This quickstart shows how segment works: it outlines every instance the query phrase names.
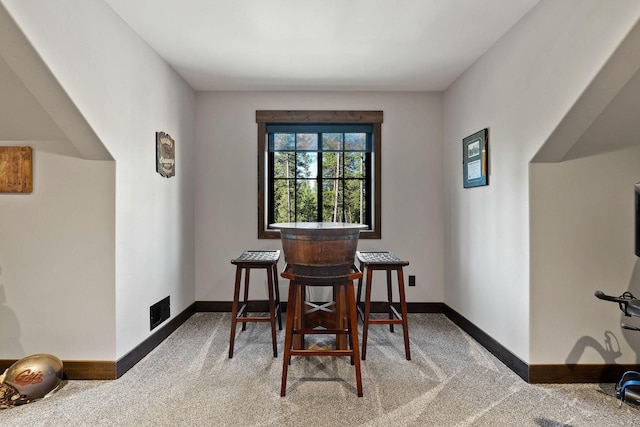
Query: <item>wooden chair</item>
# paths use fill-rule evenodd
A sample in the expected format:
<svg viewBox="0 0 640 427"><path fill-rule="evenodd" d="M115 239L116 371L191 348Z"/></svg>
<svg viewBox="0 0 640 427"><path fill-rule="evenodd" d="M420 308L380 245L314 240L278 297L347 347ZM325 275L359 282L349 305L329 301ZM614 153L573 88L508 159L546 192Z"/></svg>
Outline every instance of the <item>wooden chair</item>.
<svg viewBox="0 0 640 427"><path fill-rule="evenodd" d="M366 270L366 286L364 306L364 314L360 304L362 285L362 277L358 282L357 298L358 310L363 322L362 360L366 360L366 350L368 334L368 329L370 324L389 324L390 331L394 333L394 324L401 324L403 328L406 359L411 361L407 316L406 300L405 296L403 266L409 265L409 261L403 261L391 252L371 252L357 251L356 256L360 264L360 269L364 275ZM380 270L386 271L387 285L387 301L381 302L388 313L388 319L371 319L371 292L373 271ZM401 313L399 313L393 304L392 289L392 271L397 271L397 280L399 291L400 307Z"/></svg>
<svg viewBox="0 0 640 427"><path fill-rule="evenodd" d="M282 330L277 264L280 257L280 250L271 251L245 251L237 258L230 261L236 266L236 271L232 314L229 353L229 358L233 358L234 345L237 322L242 322L242 330L246 331L246 322L270 322L274 357L277 357L277 347L275 323L277 319L279 329ZM249 293L250 273L251 269L267 269L268 304L269 316L248 316L249 304L256 304L264 301L249 300ZM241 280L243 271L245 272L244 291L242 306L238 308L240 304L240 296Z"/></svg>
<svg viewBox="0 0 640 427"><path fill-rule="evenodd" d="M356 304L354 288L354 280L361 278L363 274L354 266L348 272L344 268L334 269L327 267L307 267L287 265L281 276L290 280L287 307L283 364L281 383L281 396L285 396L288 370L291 360L291 356L349 356L355 369L357 393L359 397L363 396L362 382L358 344L357 319ZM295 316L305 316L304 290L306 286L333 286L334 295L336 299L345 299L335 304L344 306L346 321L344 323L340 313L334 313L334 323L324 327L318 328ZM304 334L335 334L337 338L341 336L348 336L348 348L342 348L337 344L335 349L331 348L324 348L304 349ZM314 307L309 311L326 312L326 305L318 306L310 304ZM294 348L294 337L302 337L300 348Z"/></svg>

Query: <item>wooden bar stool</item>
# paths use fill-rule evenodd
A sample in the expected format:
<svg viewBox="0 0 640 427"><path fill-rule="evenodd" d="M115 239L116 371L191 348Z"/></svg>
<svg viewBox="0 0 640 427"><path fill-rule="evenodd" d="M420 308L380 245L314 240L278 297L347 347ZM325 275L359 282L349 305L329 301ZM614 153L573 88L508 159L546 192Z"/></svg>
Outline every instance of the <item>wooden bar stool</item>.
<svg viewBox="0 0 640 427"><path fill-rule="evenodd" d="M345 268L294 266L287 265L281 276L290 280L287 306L281 392L281 396L286 396L286 388L288 369L292 356L349 356L355 369L357 393L358 397L363 397L362 382L358 344L357 319L354 280L361 278L362 274L354 265L348 272ZM347 301L336 301L336 306L340 305L344 307L346 322L343 322L342 313L335 313L334 322L326 327L315 327L296 318L296 313L301 317L308 313L305 309L304 290L305 286L332 286L336 300L343 299ZM323 348L305 349L303 338L301 348L293 348L294 336L302 337L306 334L335 334L337 338L344 335L348 336L349 348L345 349L336 344L336 348ZM318 306L311 304L310 313L319 309L326 310L326 305Z"/></svg>
<svg viewBox="0 0 640 427"><path fill-rule="evenodd" d="M236 333L237 321L243 322L242 331L246 330L246 322L271 322L271 328L274 357L277 357L277 347L275 323L277 318L279 330L282 330L277 264L280 257L280 250L274 250L272 251L244 251L238 258L230 260L232 264L236 265L236 270L234 296L232 307L232 314L229 353L229 358L233 357L234 344ZM264 301L249 300L249 293L250 273L251 269L266 269L267 273L268 291L268 298L269 316L248 316L248 310L249 304ZM242 306L238 309L240 302L240 294L242 271L245 270L244 291Z"/></svg>
<svg viewBox="0 0 640 427"><path fill-rule="evenodd" d="M364 306L364 314L360 304L362 285L362 278L359 279L357 294L358 311L363 321L362 360L366 360L366 349L368 333L368 328L370 324L389 324L391 332L394 332L393 324L401 324L403 328L406 359L411 361L407 317L407 313L404 283L403 267L410 264L408 261L404 261L400 259L393 253L384 251L378 252L371 252L357 251L356 256L360 263L360 270L364 273L366 269L366 286ZM387 301L381 302L386 307L388 314L388 319L371 319L371 298L372 276L374 270L382 270L386 271L387 284ZM397 281L399 289L399 296L401 313L399 313L393 304L392 289L392 271L397 271Z"/></svg>

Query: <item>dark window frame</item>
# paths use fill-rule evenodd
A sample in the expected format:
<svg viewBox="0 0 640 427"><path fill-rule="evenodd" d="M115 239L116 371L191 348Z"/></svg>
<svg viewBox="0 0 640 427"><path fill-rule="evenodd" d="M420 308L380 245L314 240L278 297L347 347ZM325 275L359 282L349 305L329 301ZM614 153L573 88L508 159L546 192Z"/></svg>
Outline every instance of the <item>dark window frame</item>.
<svg viewBox="0 0 640 427"><path fill-rule="evenodd" d="M373 220L370 230L365 230L361 232L360 238L371 239L381 239L381 145L382 141L381 134L381 125L383 121L383 111L352 111L320 110L257 110L256 117L258 133L258 239L265 239L280 238L280 232L268 228L266 211L268 192L267 172L268 160L268 147L267 128L268 124L356 124L371 124L373 129L373 209L371 213Z"/></svg>

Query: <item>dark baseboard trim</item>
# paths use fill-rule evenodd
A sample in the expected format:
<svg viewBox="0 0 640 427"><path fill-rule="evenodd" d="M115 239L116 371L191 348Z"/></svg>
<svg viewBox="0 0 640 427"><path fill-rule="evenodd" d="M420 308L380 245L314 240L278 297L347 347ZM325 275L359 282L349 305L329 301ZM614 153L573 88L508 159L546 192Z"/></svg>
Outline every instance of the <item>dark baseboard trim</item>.
<svg viewBox="0 0 640 427"><path fill-rule="evenodd" d="M18 360L16 359L1 359L0 362L0 372L2 372L2 373L14 363Z"/></svg>
<svg viewBox="0 0 640 427"><path fill-rule="evenodd" d="M443 303L417 303L407 302L407 311L410 313L444 313L447 306ZM383 312L385 311L383 306L376 308L373 302L372 304L372 311L377 312Z"/></svg>
<svg viewBox="0 0 640 427"><path fill-rule="evenodd" d="M130 369L154 349L176 330L181 325L196 312L195 307L195 303L188 307L182 312L173 318L163 327L156 332L127 354L117 361L116 378L120 377Z"/></svg>
<svg viewBox="0 0 640 427"><path fill-rule="evenodd" d="M523 361L490 336L464 317L451 308L445 305L445 309L444 314L453 322L462 329L490 352L515 373L529 383L529 366Z"/></svg>
<svg viewBox="0 0 640 427"><path fill-rule="evenodd" d="M529 365L508 350L494 339L454 310L445 305L444 314L451 320L490 352L515 373L525 381L531 384L556 384L579 383L615 383L619 381L623 373L628 370L640 371L640 365L623 365L589 364L570 365L566 364L554 365Z"/></svg>
<svg viewBox="0 0 640 427"><path fill-rule="evenodd" d="M565 383L616 383L626 370L640 371L640 365L609 365L603 364L581 365L528 365L523 361L463 316L443 303L407 303L407 312L412 313L442 313L484 347L515 373L525 381L532 384ZM63 361L65 378L71 380L111 380L119 378L153 350L194 314L200 312L230 312L232 303L228 301L196 301L126 355L117 361ZM268 311L266 302L250 303L250 310L260 312ZM18 359L0 359L0 374ZM384 307L379 303L372 303L372 312L384 312ZM286 302L283 302L282 312L286 312Z"/></svg>
<svg viewBox="0 0 640 427"><path fill-rule="evenodd" d="M197 301L194 303L196 312L231 312L232 308L232 301ZM265 302L262 304L260 304L261 308L262 309L267 307L267 303ZM265 310L268 311L268 308Z"/></svg>
<svg viewBox="0 0 640 427"><path fill-rule="evenodd" d="M639 371L640 365L613 365L591 364L582 364L578 365L529 365L529 383L534 384L553 384L576 383L617 383L620 379L623 373L628 370Z"/></svg>
<svg viewBox="0 0 640 427"><path fill-rule="evenodd" d="M65 361L63 364L65 377L70 380L84 380L88 379L95 380L108 380L115 379L117 370L116 362L112 361Z"/></svg>

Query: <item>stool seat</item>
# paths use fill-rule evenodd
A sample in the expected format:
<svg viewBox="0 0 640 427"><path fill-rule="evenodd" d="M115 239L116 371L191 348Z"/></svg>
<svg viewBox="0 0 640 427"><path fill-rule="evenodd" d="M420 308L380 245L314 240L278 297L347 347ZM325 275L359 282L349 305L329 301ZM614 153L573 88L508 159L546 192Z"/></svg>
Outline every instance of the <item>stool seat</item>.
<svg viewBox="0 0 640 427"><path fill-rule="evenodd" d="M274 264L278 262L280 257L280 250L259 251L255 250L249 250L243 252L240 256L230 261L235 265L244 263L251 264L261 264L265 263Z"/></svg>
<svg viewBox="0 0 640 427"><path fill-rule="evenodd" d="M237 322L242 321L242 331L246 330L246 322L270 322L271 326L273 353L277 358L277 345L275 323L277 318L279 330L282 330L279 289L277 266L280 256L280 250L249 250L244 252L238 257L231 260L232 265L236 265L236 271L233 303L232 303L230 344L229 349L229 358L233 358L234 345L236 333ZM263 269L267 271L268 304L269 316L248 316L249 303L255 304L263 301L249 300L250 269ZM244 291L242 306L240 306L240 298L241 280L243 271L245 272Z"/></svg>
<svg viewBox="0 0 640 427"><path fill-rule="evenodd" d="M358 305L358 312L363 321L362 360L366 360L366 350L368 334L368 329L370 324L389 324L390 331L394 332L393 324L400 324L403 328L404 342L406 359L411 361L407 316L406 299L405 295L403 267L409 265L409 262L398 258L394 253L387 251L374 251L370 252L360 251L356 251L356 257L360 264L360 269L366 276L364 310L360 307L360 303L363 278L359 279L356 301ZM387 285L387 301L381 302L386 307L388 314L388 319L371 319L371 295L373 271L380 270L386 271ZM397 281L399 290L400 306L401 313L399 313L393 304L392 289L392 271L397 271Z"/></svg>
<svg viewBox="0 0 640 427"><path fill-rule="evenodd" d="M281 276L290 280L286 319L283 364L281 383L281 396L286 396L286 388L288 369L292 356L349 356L355 369L357 394L359 398L363 396L358 340L356 304L353 281L362 277L362 273L354 266L350 269L341 268L287 265ZM305 309L296 305L300 303L304 306L304 286L333 286L336 298L346 298L346 325L341 325L339 319L335 319L335 324L329 327L317 327L305 324L304 319L295 319L297 310L300 316L305 316ZM345 349L338 346L334 349L317 348L311 349L304 349L304 339L302 339L302 348L292 348L294 343L294 336L304 337L304 334L334 334L338 336L348 336L349 349ZM325 305L319 306L311 303L313 307L308 313L316 311L330 312ZM303 325L297 328L296 323Z"/></svg>
<svg viewBox="0 0 640 427"><path fill-rule="evenodd" d="M370 252L361 251L357 251L356 255L359 261L366 264L367 266L372 265L381 266L385 265L398 266L404 266L409 265L409 261L404 261L397 257L394 253L386 251L376 252L368 251Z"/></svg>

